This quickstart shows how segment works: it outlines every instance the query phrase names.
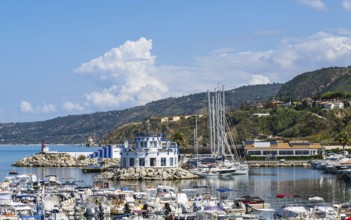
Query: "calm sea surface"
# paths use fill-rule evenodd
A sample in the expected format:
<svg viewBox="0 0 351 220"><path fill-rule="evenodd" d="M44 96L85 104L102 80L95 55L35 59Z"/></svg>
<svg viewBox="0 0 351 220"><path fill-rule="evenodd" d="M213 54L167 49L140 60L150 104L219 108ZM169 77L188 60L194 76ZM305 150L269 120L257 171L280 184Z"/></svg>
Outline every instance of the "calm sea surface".
<svg viewBox="0 0 351 220"><path fill-rule="evenodd" d="M158 184L175 186L179 188L191 188L194 186L207 186L208 188L202 190L211 191L213 195L217 194L216 189L222 187L234 189L228 196L233 198L245 195L258 196L272 203L279 201L274 196L279 193L288 193L300 195L302 199L317 196L322 197L328 202L345 202L350 200L351 192L351 183L339 178L335 175L327 174L317 170L307 168L295 167L290 167L286 168L251 168L249 176L236 176L229 179L220 179L216 178L210 179L171 181L144 181L140 182L130 181L110 182L114 187L123 187L127 186L135 188L140 188L153 187ZM26 156L30 156L40 151L42 146L0 146L0 181L4 178L10 170L15 170L20 173L33 173L37 174L39 178L49 174L54 174L60 177L73 177L77 180L82 180L89 186L93 183L93 174L84 174L80 168L29 168L11 167L12 164ZM72 151L79 152L96 150L96 148L92 148L69 146L49 146L51 151L61 151L59 152Z"/></svg>

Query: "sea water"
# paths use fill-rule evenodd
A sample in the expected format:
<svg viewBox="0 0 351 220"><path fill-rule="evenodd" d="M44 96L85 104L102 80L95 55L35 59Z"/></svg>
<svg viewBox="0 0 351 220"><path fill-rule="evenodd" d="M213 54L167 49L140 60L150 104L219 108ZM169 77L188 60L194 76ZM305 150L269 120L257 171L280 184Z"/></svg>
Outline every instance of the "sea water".
<svg viewBox="0 0 351 220"><path fill-rule="evenodd" d="M141 190L147 188L155 187L160 184L173 186L181 190L185 188L198 188L203 191L210 192L211 194L220 196L216 189L223 187L233 189L226 196L229 198L237 198L245 195L258 196L273 204L279 204L279 199L275 198L277 194L284 193L298 195L300 199L306 200L310 197L318 196L324 198L325 202L337 203L349 201L351 194L351 185L348 180L341 179L336 175L328 174L321 171L310 168L296 167L269 167L265 168L250 168L249 175L237 176L223 179L219 178L214 178L191 180L161 181L115 181L110 183L114 188L129 187L135 190ZM35 173L40 179L47 175L54 174L61 178L69 178L73 177L77 180L83 181L87 185L91 185L95 174L82 172L81 168L19 167L13 167L12 164L25 157L33 155L41 151L41 146L31 146L0 146L0 181L7 175L9 171L15 170L19 173ZM81 152L94 151L98 148L92 148L72 146L64 146L49 146L51 151L68 152Z"/></svg>
<svg viewBox="0 0 351 220"><path fill-rule="evenodd" d="M11 165L26 157L32 156L41 151L41 145L0 145L0 182L7 175L9 171L16 171L21 174L24 173L32 173L37 174L38 178L43 179L47 175L56 175L62 178L73 178L84 181L91 182L92 176L94 174L83 174L80 168L64 168L42 167L15 167ZM98 150L98 148L87 147L83 146L67 145L46 145L50 151L67 152L93 152Z"/></svg>

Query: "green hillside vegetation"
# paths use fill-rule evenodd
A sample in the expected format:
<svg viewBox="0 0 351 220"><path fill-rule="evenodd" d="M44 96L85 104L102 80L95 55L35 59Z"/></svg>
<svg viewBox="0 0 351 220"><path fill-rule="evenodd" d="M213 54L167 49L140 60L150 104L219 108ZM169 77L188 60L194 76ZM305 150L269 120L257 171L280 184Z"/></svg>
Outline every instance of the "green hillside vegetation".
<svg viewBox="0 0 351 220"><path fill-rule="evenodd" d="M325 68L318 70L301 74L295 77L291 80L285 83L279 91L276 96L282 99L300 99L315 96L319 94L324 93L330 91L351 91L351 73L351 67L331 67L329 68Z"/></svg>
<svg viewBox="0 0 351 220"><path fill-rule="evenodd" d="M337 99L340 100L350 100L351 98L351 92L339 91L341 92L327 92L319 95L313 98L316 98L314 99L331 100Z"/></svg>
<svg viewBox="0 0 351 220"><path fill-rule="evenodd" d="M248 110L246 105L244 109L237 109L229 112L227 117L232 128L232 133L236 138L237 144L241 144L243 140L252 140L256 138L270 139L279 137L288 140L305 140L313 142L319 142L323 144L337 144L337 135L342 131L346 131L351 132L351 109L342 109L327 111L318 108L295 106L291 108L276 107L270 108L256 109L253 105ZM149 125L149 130L155 133L161 132L169 139L173 139L178 132L183 136L186 146L193 146L194 140L195 117L174 122L153 123ZM110 133L103 141L106 144L111 144L122 143L126 139L132 139L135 133L148 131L146 123L132 123L118 128ZM209 141L207 117L198 118L198 140L200 146L208 146ZM257 112L269 113L269 116L261 117L252 116Z"/></svg>
<svg viewBox="0 0 351 220"><path fill-rule="evenodd" d="M174 122L150 123L146 120L144 122L134 123L130 123L117 128L109 133L102 141L105 144L113 144L122 143L126 140L133 140L134 136L140 134L144 134L157 135L161 133L165 138L170 139L177 141L179 140L179 135L181 134L183 141L185 145L194 145L194 130L196 126L196 116L191 117ZM207 126L207 115L201 118L197 118L197 122L198 134L197 138L200 145L206 145L208 141Z"/></svg>

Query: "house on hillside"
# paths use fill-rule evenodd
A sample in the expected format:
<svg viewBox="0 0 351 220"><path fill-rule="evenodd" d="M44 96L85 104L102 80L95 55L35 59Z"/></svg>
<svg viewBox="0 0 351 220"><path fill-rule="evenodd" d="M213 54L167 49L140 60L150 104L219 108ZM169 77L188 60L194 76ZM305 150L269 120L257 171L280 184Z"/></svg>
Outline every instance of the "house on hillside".
<svg viewBox="0 0 351 220"><path fill-rule="evenodd" d="M325 101L323 102L319 102L318 104L325 110L341 109L345 108L344 107L344 103L339 101Z"/></svg>
<svg viewBox="0 0 351 220"><path fill-rule="evenodd" d="M203 114L200 114L196 115L189 115L173 116L169 116L153 117L149 118L149 122L151 123L155 123L170 122L175 122L181 120L187 119L192 117L196 117L200 118L204 116Z"/></svg>
<svg viewBox="0 0 351 220"><path fill-rule="evenodd" d="M252 114L252 116L260 118L261 117L265 117L270 116L270 113L256 113Z"/></svg>

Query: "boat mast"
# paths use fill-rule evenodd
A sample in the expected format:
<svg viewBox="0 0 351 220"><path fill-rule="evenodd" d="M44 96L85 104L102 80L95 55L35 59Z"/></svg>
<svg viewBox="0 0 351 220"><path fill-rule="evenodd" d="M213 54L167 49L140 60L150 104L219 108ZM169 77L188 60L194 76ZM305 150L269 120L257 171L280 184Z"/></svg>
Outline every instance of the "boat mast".
<svg viewBox="0 0 351 220"><path fill-rule="evenodd" d="M220 123L221 125L220 118L220 114L219 110L220 102L220 98L218 90L217 89L215 93L216 103L215 113L216 121L216 127L217 143L217 156L221 156L220 153L221 155L220 147L221 141L220 137L221 137Z"/></svg>
<svg viewBox="0 0 351 220"><path fill-rule="evenodd" d="M208 124L209 128L208 126L210 137L210 148L211 154L212 156L214 152L213 145L213 140L212 125L213 127L212 122L212 114L211 103L211 99L209 90L207 91L208 95Z"/></svg>
<svg viewBox="0 0 351 220"><path fill-rule="evenodd" d="M212 119L211 117L212 123L212 129L211 131L213 139L212 146L213 150L212 155L214 158L217 153L216 150L217 152L216 141L216 128L215 111L215 98L213 94L212 98L211 115Z"/></svg>
<svg viewBox="0 0 351 220"><path fill-rule="evenodd" d="M199 157L198 143L197 136L197 115L195 119L195 125L194 136L194 140L195 144L194 142L196 149L197 155L196 159L197 157L197 161L196 165L198 169Z"/></svg>
<svg viewBox="0 0 351 220"><path fill-rule="evenodd" d="M222 156L224 160L225 152L224 142L225 134L225 96L224 85L222 85L222 96L221 109L220 113L221 111L221 144Z"/></svg>

